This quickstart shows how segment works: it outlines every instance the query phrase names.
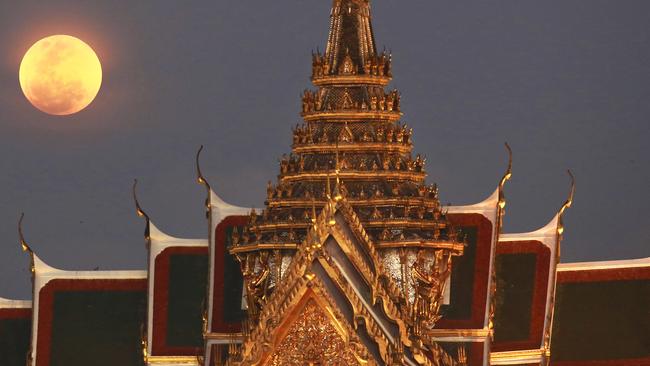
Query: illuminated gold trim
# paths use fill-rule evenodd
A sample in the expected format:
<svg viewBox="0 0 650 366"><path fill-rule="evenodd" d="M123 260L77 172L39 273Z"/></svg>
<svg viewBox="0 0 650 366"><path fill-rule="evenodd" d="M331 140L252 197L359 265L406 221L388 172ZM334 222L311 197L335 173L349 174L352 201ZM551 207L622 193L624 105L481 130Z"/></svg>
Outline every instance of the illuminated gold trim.
<svg viewBox="0 0 650 366"><path fill-rule="evenodd" d="M309 222L296 222L278 222L267 224L261 224L255 227L261 231L266 231L279 229L300 228L307 228L312 224Z"/></svg>
<svg viewBox="0 0 650 366"><path fill-rule="evenodd" d="M353 312L353 318L358 322L362 320L365 324L368 333L378 345L380 356L385 362L388 358L390 340L386 336L379 325L370 313L348 281L344 277L339 269L330 258L319 257L318 260L336 286L346 297Z"/></svg>
<svg viewBox="0 0 650 366"><path fill-rule="evenodd" d="M148 356L146 361L148 365L164 364L183 365L200 365L200 364L196 356Z"/></svg>
<svg viewBox="0 0 650 366"><path fill-rule="evenodd" d="M279 250L286 249L296 250L299 244L293 243L259 243L261 244L247 245L235 246L229 249L230 254L244 253L253 251L264 250L268 250L279 249Z"/></svg>
<svg viewBox="0 0 650 366"><path fill-rule="evenodd" d="M487 338L492 332L488 329L432 329L427 331L427 336L434 338Z"/></svg>
<svg viewBox="0 0 650 366"><path fill-rule="evenodd" d="M364 227L369 228L383 228L388 226L393 227L416 228L439 228L444 229L447 225L443 222L431 221L416 219L382 219L380 220L362 221Z"/></svg>
<svg viewBox="0 0 650 366"><path fill-rule="evenodd" d="M439 201L435 199L422 197L412 198L407 197L391 198L382 198L370 197L366 199L357 199L348 197L346 199L348 203L356 207L361 206L375 206L379 207L386 206L414 206L439 207ZM291 206L293 208L311 208L313 199L288 199L284 198L282 199L276 199L269 201L268 206L273 207ZM325 199L321 201L315 201L315 204L320 205L325 205L327 201Z"/></svg>
<svg viewBox="0 0 650 366"><path fill-rule="evenodd" d="M387 76L361 75L333 75L329 76L316 77L312 78L312 83L316 86L322 86L333 85L342 86L350 84L355 84L378 85L385 86L389 84L392 78Z"/></svg>
<svg viewBox="0 0 650 366"><path fill-rule="evenodd" d="M423 241L392 241L390 242L378 242L376 246L381 249L394 248L400 248L413 247L431 249L445 249L453 251L452 255L462 255L464 251L465 245L461 243L449 242Z"/></svg>
<svg viewBox="0 0 650 366"><path fill-rule="evenodd" d="M339 151L344 152L364 152L368 151L373 152L380 151L404 153L408 153L412 151L413 146L411 144L395 143L365 143L362 142L358 143L343 143L339 145ZM293 145L293 149L294 153L334 153L336 149L336 145L330 144L299 144Z"/></svg>
<svg viewBox="0 0 650 366"><path fill-rule="evenodd" d="M363 255L351 241L349 237L337 226L332 226L332 234L343 250L366 281L371 286L373 302L375 303L380 299L385 314L398 325L400 336L400 343L407 347L411 347L412 344L408 334L408 328L402 318L399 310L394 305L388 292L385 288L379 285L379 273L386 273L380 268L381 262L375 250L368 250L367 253L371 260L375 269L374 273L363 259ZM330 275L335 274L340 280L341 274L335 264L331 262L331 258L324 258L320 257L319 260ZM361 242L365 244L367 248L373 248L372 244L365 239L365 233L358 229L364 230L361 226L352 227L354 233ZM354 211L346 213L347 209L343 208L342 213L345 215L355 215ZM349 223L358 222L354 217L350 217ZM345 286L348 286L347 282L343 281ZM341 207L346 207L345 202ZM387 286L392 285L388 281ZM367 320L366 324L370 325Z"/></svg>
<svg viewBox="0 0 650 366"><path fill-rule="evenodd" d="M382 219L378 220L361 221L366 228L382 228L388 226L394 227L415 228L437 228L444 229L447 225L443 222L433 221L422 219ZM256 228L262 231L265 231L278 229L301 228L307 228L312 224L309 222L275 222L277 223L263 224L259 224Z"/></svg>
<svg viewBox="0 0 650 366"><path fill-rule="evenodd" d="M426 180L426 173L422 172L402 171L342 171L340 174L340 179L349 179L370 180L379 178L388 179L393 179L410 180L419 182ZM280 178L282 182L286 182L308 180L322 180L327 179L327 172L320 172L316 173L308 173L286 174Z"/></svg>
<svg viewBox="0 0 650 366"><path fill-rule="evenodd" d="M490 354L490 365L502 365L520 363L537 363L542 362L542 357L546 352L542 349L535 349L531 350L506 351L502 352L494 352Z"/></svg>
<svg viewBox="0 0 650 366"><path fill-rule="evenodd" d="M351 120L386 120L392 122L399 121L402 116L402 112L390 111L376 111L369 110L365 111L333 111L311 112L302 114L303 119L308 122L322 120L348 122Z"/></svg>
<svg viewBox="0 0 650 366"><path fill-rule="evenodd" d="M230 342L232 341L236 342L240 342L244 340L244 336L241 332L239 333L206 333L204 336L205 339L209 340L226 341Z"/></svg>

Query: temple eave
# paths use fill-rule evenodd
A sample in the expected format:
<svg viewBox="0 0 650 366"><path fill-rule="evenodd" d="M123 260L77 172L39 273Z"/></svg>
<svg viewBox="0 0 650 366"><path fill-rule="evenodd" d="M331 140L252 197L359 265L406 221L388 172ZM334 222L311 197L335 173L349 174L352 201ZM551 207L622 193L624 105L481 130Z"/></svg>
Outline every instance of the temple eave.
<svg viewBox="0 0 650 366"><path fill-rule="evenodd" d="M365 111L361 110L359 111L333 111L313 112L303 113L302 116L305 121L310 122L323 121L347 123L356 120L361 121L376 120L392 122L396 122L400 120L402 116L402 112L388 111L375 111L369 110Z"/></svg>
<svg viewBox="0 0 650 366"><path fill-rule="evenodd" d="M380 86L384 87L388 85L393 78L390 76L364 75L329 75L325 76L313 77L311 82L316 86L367 86L365 85Z"/></svg>
<svg viewBox="0 0 650 366"><path fill-rule="evenodd" d="M364 199L357 199L350 197L347 198L348 202L356 207L391 206L423 206L427 208L435 208L440 206L439 202L434 199L422 197L407 197L385 198L379 198L375 197ZM319 199L314 200L310 199L274 199L268 201L268 206L274 208L288 206L294 208L311 208L314 204L318 206L323 206L327 202Z"/></svg>
<svg viewBox="0 0 650 366"><path fill-rule="evenodd" d="M388 144L384 143L364 142L359 143L322 144L295 144L293 147L293 152L297 154L302 153L324 153L335 154L338 150L339 152L372 153L382 152L385 153L394 153L407 154L411 152L413 148L411 144L395 143Z"/></svg>
<svg viewBox="0 0 650 366"><path fill-rule="evenodd" d="M371 180L380 179L407 180L417 182L423 182L426 178L426 173L422 172L402 171L343 171L339 173L339 178L345 180ZM308 173L286 174L279 177L282 182L307 181L322 181L333 177L331 173L327 172L312 172Z"/></svg>

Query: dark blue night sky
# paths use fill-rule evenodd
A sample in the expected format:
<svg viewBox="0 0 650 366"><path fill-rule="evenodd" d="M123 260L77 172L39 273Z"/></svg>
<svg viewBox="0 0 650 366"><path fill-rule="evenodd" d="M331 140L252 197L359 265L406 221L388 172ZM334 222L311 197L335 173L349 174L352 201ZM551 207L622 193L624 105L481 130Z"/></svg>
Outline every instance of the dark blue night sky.
<svg viewBox="0 0 650 366"><path fill-rule="evenodd" d="M130 190L134 177L140 180L140 201L158 226L174 236L207 237L203 203L206 191L195 182L194 153L204 144L203 171L216 191L229 202L243 206L260 206L264 200L266 182L278 173L278 158L290 148L292 126L299 122L300 92L310 86L311 50L324 47L331 1L126 1L97 2L71 1L0 1L0 165L0 297L30 298L29 261L18 245L16 223L21 211L26 212L25 234L39 256L49 264L62 269L144 269L146 262L142 222L135 214ZM494 190L508 163L503 141L508 141L514 150L514 174L507 186L506 232L530 231L546 224L568 196L569 180L564 170L571 167L578 181L574 206L567 212L563 262L650 257L650 1L473 1L375 0L372 7L376 41L393 51L394 86L402 92L403 120L415 129L415 151L428 157L429 182L438 182L443 203L468 204L482 200ZM104 67L104 82L97 98L88 109L69 117L49 116L33 108L23 96L17 79L21 56L37 39L54 34L69 34L85 40L96 50Z"/></svg>

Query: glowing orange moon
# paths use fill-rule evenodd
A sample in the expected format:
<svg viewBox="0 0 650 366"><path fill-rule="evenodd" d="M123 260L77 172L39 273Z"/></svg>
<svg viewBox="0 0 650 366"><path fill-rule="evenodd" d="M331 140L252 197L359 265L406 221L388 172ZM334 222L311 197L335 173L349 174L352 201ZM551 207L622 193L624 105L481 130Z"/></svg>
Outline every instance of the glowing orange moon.
<svg viewBox="0 0 650 366"><path fill-rule="evenodd" d="M46 113L54 115L67 115L75 113L87 107L95 98L100 88L102 80L102 73L101 64L97 56L91 47L79 39L68 35L54 35L42 39L37 42L27 51L22 60L19 72L19 79L22 90L27 99L37 108Z"/></svg>

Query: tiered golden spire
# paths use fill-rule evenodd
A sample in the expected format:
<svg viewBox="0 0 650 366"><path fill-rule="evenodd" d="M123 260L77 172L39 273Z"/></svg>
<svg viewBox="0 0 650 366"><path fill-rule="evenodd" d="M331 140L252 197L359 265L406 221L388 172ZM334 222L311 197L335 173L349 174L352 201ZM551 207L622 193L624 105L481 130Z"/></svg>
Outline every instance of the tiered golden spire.
<svg viewBox="0 0 650 366"><path fill-rule="evenodd" d="M233 248L237 253L264 248L286 249L303 241L310 223L310 208L314 200L319 207L325 205L328 193L326 185L331 172L336 171L337 195L344 196L355 208L379 247L417 246L421 243L428 248L435 247L437 242L448 241L450 229L438 200L438 191L436 185L426 185L425 157L412 155L412 129L400 123L400 94L396 89L386 93L384 87L391 78L390 55L377 53L372 29L369 0L334 0L330 18L330 30L325 54L314 53L312 81L318 90L303 92L302 114L304 122L293 130L292 153L280 158L280 172L277 183L268 182L266 207L247 231L247 240L237 237L238 248Z"/></svg>
<svg viewBox="0 0 650 366"><path fill-rule="evenodd" d="M249 225L241 231L233 230L230 251L240 260L248 292L249 316L255 320L264 306L264 300L286 280L283 276L297 248L314 234L316 210L334 211L330 206L343 201L350 207L369 242L386 263L398 263L398 267L386 270L400 291L396 292L411 328L430 327L439 319L438 310L452 255L462 255L464 248L463 239L450 224L439 201L437 185L426 185L425 157L412 154L412 129L401 123L401 100L398 90L385 91L385 87L392 78L391 55L387 53L377 54L372 30L369 0L333 0L328 43L324 54L314 53L312 81L317 90L305 90L302 99L302 115L304 122L293 129L292 153L280 158L280 172L275 183L268 181L266 207L261 213L251 213ZM333 218L324 220L323 225L336 225ZM402 266L399 258L405 258Z"/></svg>

